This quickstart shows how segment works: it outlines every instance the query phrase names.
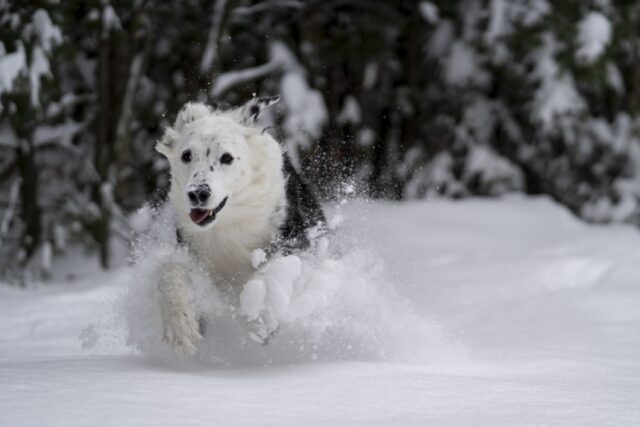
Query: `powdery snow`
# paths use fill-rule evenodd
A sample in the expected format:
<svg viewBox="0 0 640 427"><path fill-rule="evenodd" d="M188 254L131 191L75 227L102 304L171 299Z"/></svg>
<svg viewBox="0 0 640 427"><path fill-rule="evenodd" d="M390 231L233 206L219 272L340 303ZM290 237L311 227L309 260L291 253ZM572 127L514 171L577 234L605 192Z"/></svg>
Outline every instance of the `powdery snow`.
<svg viewBox="0 0 640 427"><path fill-rule="evenodd" d="M33 13L31 24L26 27L26 33L34 36L37 42L32 48L30 61L27 65L27 56L23 43L19 41L15 52L7 54L3 43L0 49L0 96L4 92L12 92L14 88L14 81L22 74L28 74L30 87L31 104L36 108L39 104L41 78L51 75L49 60L47 58L54 46L62 43L62 35L60 29L53 24L47 12L40 8ZM5 108L1 105L0 112Z"/></svg>
<svg viewBox="0 0 640 427"><path fill-rule="evenodd" d="M553 129L556 119L569 115L575 115L585 110L585 103L575 86L575 83L571 74L561 71L555 59L558 45L554 35L546 32L543 36L543 42L541 47L535 50L530 59L534 69L531 76L539 85L532 102L532 113L534 120L540 122L547 131Z"/></svg>
<svg viewBox="0 0 640 427"><path fill-rule="evenodd" d="M42 77L47 77L51 75L49 62L45 55L43 49L36 45L32 52L31 66L29 70L31 104L35 107L39 106L40 86Z"/></svg>
<svg viewBox="0 0 640 427"><path fill-rule="evenodd" d="M280 68L280 64L274 61L271 61L261 65L237 71L231 71L220 74L216 79L211 91L212 96L219 96L233 87L266 76L275 72Z"/></svg>
<svg viewBox="0 0 640 427"><path fill-rule="evenodd" d="M280 70L294 69L298 71L299 67L296 61L295 57L289 50L283 42L275 41L269 45L269 62L253 67L237 70L232 70L224 72L217 76L211 91L212 97L217 97L233 87L267 76Z"/></svg>
<svg viewBox="0 0 640 427"><path fill-rule="evenodd" d="M343 106L337 118L338 122L342 124L349 123L357 125L362 122L362 114L360 106L356 98L351 95L345 97Z"/></svg>
<svg viewBox="0 0 640 427"><path fill-rule="evenodd" d="M219 314L210 330L196 361L176 360L161 351L152 314L144 325L124 318L122 302L153 311L152 273L143 266L65 280L27 290L0 285L0 414L5 425L282 425L486 425L631 426L640 424L640 285L640 235L632 226L587 226L547 199L513 197L499 200L425 201L401 204L353 202L332 210L330 216L341 215L343 224L316 252L275 259L259 266L258 284L245 288L245 302L240 315ZM244 347L236 342L248 331L239 327L241 315L263 314L266 307L283 323L265 347L248 340ZM157 348L141 354L130 349L128 324L138 326L137 334L152 336ZM296 285L313 282L314 275L320 284L306 301ZM146 258L148 268L172 250L168 247L155 247L156 259ZM224 299L214 295L210 309L229 310ZM271 282L278 282L280 293L270 297ZM331 336L314 337L317 331L340 332ZM350 345L370 351L341 352ZM308 344L310 348L300 353L299 344Z"/></svg>
<svg viewBox="0 0 640 427"><path fill-rule="evenodd" d="M551 7L546 0L491 0L488 9L489 22L485 36L488 42L495 42L497 38L512 31L514 25L521 25L527 27L533 26L538 23L547 15L552 11Z"/></svg>
<svg viewBox="0 0 640 427"><path fill-rule="evenodd" d="M608 84L615 92L620 94L625 92L625 85L624 80L620 71L618 67L612 62L608 62L606 65L606 79Z"/></svg>
<svg viewBox="0 0 640 427"><path fill-rule="evenodd" d="M474 50L468 46L466 42L460 41L456 41L451 48L451 52L443 65L443 73L445 81L450 85L455 86L459 86L469 84L480 85L484 85L488 83L490 78L486 71L482 69Z"/></svg>
<svg viewBox="0 0 640 427"><path fill-rule="evenodd" d="M321 94L316 90L310 87L303 72L289 72L282 77L280 85L283 100L288 112L284 125L286 131L288 148L295 150L299 146L305 147L309 145L309 138L319 136L323 125L325 124L328 118L328 113Z"/></svg>
<svg viewBox="0 0 640 427"><path fill-rule="evenodd" d="M27 67L25 50L22 43L17 43L17 50L11 53L2 55L0 58L0 95L4 92L11 92L13 89L13 85L15 80L21 73L25 71ZM0 105L0 111L2 111L2 107Z"/></svg>
<svg viewBox="0 0 640 427"><path fill-rule="evenodd" d="M102 25L103 37L110 31L117 31L121 29L122 25L120 19L114 9L111 5L107 5L103 8L102 15Z"/></svg>
<svg viewBox="0 0 640 427"><path fill-rule="evenodd" d="M524 189L524 177L520 169L506 158L499 155L493 150L487 146L477 145L473 145L470 150L463 174L463 179L469 181L476 175L483 183L491 183L490 188L498 195L511 191L516 191Z"/></svg>
<svg viewBox="0 0 640 427"><path fill-rule="evenodd" d="M52 126L44 125L37 127L34 133L33 141L36 146L54 142L59 145L67 146L71 146L71 143L74 136L84 128L84 125L71 119L69 119L61 124Z"/></svg>
<svg viewBox="0 0 640 427"><path fill-rule="evenodd" d="M439 11L438 7L431 2L427 1L421 1L419 5L419 10L423 19L429 23L434 24L439 21Z"/></svg>
<svg viewBox="0 0 640 427"><path fill-rule="evenodd" d="M506 15L507 5L504 0L491 0L489 7L489 14L490 18L486 34L486 38L488 42L493 42L497 38L503 35L507 29Z"/></svg>
<svg viewBox="0 0 640 427"><path fill-rule="evenodd" d="M200 64L200 72L204 74L204 73L208 72L217 59L218 55L218 42L220 35L227 2L227 0L217 0L213 9L212 18L212 22L208 37L208 40Z"/></svg>
<svg viewBox="0 0 640 427"><path fill-rule="evenodd" d="M611 40L612 32L612 27L610 21L602 13L593 11L587 14L578 25L578 30L577 41L579 46L575 56L580 60L586 63L591 63L597 60L602 54Z"/></svg>
<svg viewBox="0 0 640 427"><path fill-rule="evenodd" d="M60 28L53 24L46 10L42 9L38 9L34 14L32 19L34 31L38 38L40 44L45 52L50 52L54 46L62 42L62 34Z"/></svg>

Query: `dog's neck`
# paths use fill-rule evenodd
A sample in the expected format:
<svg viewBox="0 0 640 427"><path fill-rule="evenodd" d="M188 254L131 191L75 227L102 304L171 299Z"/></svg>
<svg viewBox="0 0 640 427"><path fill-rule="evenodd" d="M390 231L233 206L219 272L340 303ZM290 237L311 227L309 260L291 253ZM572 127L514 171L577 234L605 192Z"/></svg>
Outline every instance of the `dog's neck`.
<svg viewBox="0 0 640 427"><path fill-rule="evenodd" d="M250 181L230 195L227 203L212 228L205 230L198 230L184 223L188 220L187 210L178 213L177 223L182 238L200 263L209 273L215 282L223 281L232 284L244 284L254 270L251 264L251 253L256 249L264 247L277 238L282 224L285 220L287 207L281 147L269 136L256 136L255 146L250 160L252 169ZM183 197L179 189L172 188L171 196L174 203L181 203Z"/></svg>

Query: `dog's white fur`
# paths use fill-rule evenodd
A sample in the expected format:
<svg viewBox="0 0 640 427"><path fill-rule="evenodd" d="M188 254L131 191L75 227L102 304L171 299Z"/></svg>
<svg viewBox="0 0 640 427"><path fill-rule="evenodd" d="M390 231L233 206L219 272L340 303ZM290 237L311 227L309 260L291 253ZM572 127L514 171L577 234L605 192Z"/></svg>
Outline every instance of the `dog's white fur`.
<svg viewBox="0 0 640 427"><path fill-rule="evenodd" d="M198 261L208 272L213 280L237 286L244 284L252 274L251 255L255 249L263 247L276 238L286 214L285 178L283 172L283 153L281 147L271 136L252 125L255 108L250 111L249 105L222 113L200 103L190 103L185 106L179 114L173 127L168 128L155 148L169 160L171 175L170 202L175 210L178 229ZM162 266L159 288L164 326L164 339L180 352L192 354L201 337L188 283L187 266L175 263ZM214 208L227 196L227 202L211 224L203 227L194 223L189 217L190 207L187 191L204 183L208 184L212 192L206 209ZM231 154L234 159L233 164L223 165L219 160L225 152ZM191 151L192 160L187 164L180 159L185 150Z"/></svg>

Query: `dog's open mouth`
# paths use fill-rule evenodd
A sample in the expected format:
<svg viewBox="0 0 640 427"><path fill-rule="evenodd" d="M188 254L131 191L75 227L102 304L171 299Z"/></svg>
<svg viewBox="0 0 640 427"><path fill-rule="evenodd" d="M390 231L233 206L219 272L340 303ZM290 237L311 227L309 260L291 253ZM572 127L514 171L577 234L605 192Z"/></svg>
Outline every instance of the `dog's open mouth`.
<svg viewBox="0 0 640 427"><path fill-rule="evenodd" d="M210 223L215 220L217 214L222 210L225 205L227 201L228 197L225 197L218 206L212 209L201 209L197 208L191 209L189 215L191 220L196 224L200 226L204 226Z"/></svg>

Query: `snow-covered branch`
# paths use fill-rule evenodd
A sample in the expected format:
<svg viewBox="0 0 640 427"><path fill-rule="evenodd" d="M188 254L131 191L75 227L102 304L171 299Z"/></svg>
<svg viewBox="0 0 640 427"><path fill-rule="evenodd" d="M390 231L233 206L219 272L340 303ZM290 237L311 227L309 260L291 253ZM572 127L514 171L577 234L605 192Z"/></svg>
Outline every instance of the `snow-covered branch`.
<svg viewBox="0 0 640 427"><path fill-rule="evenodd" d="M301 9L305 7L305 5L303 2L295 0L280 0L278 1L267 1L250 6L242 7L235 8L232 13L237 16L247 16L263 12L272 10L275 8L282 8Z"/></svg>
<svg viewBox="0 0 640 427"><path fill-rule="evenodd" d="M221 31L224 19L225 11L228 0L217 0L214 6L212 17L212 22L208 37L207 45L206 45L200 65L200 72L203 74L207 73L215 62L218 55L218 45Z"/></svg>
<svg viewBox="0 0 640 427"><path fill-rule="evenodd" d="M67 93L57 102L51 102L48 106L46 112L46 119L51 119L65 111L73 107L84 104L93 103L97 100L97 96L94 94L84 94L78 95L71 93Z"/></svg>
<svg viewBox="0 0 640 427"><path fill-rule="evenodd" d="M122 29L122 25L120 19L111 5L107 4L104 8L102 12L102 37L107 38L110 31L117 31Z"/></svg>
<svg viewBox="0 0 640 427"><path fill-rule="evenodd" d="M280 41L274 41L269 48L269 62L261 65L240 70L234 70L222 73L218 76L210 92L213 97L219 96L231 88L265 77L271 74L282 70L299 71L301 70L300 66L294 56L284 43Z"/></svg>
<svg viewBox="0 0 640 427"><path fill-rule="evenodd" d="M34 133L33 138L34 145L37 147L47 144L53 143L67 146L71 145L73 137L85 128L85 124L76 122L70 119L62 124L54 126L50 126L44 125L37 127Z"/></svg>
<svg viewBox="0 0 640 427"><path fill-rule="evenodd" d="M144 59L144 53L140 52L134 58L130 66L129 79L128 78L124 99L122 103L121 112L116 129L116 144L118 145L123 144L126 139L126 135L132 119L133 107L133 102L137 89L138 84L141 77Z"/></svg>
<svg viewBox="0 0 640 427"><path fill-rule="evenodd" d="M86 157L82 151L72 144L63 144L56 140L51 140L37 146L39 149L54 148L60 148L65 150L77 156L81 160L85 163L91 176L90 179L95 182L99 182L101 178L94 164Z"/></svg>
<svg viewBox="0 0 640 427"><path fill-rule="evenodd" d="M216 80L214 85L211 90L212 96L216 97L221 95L225 92L233 87L264 77L277 71L281 65L279 62L273 60L262 65L237 71L230 71L219 75Z"/></svg>

